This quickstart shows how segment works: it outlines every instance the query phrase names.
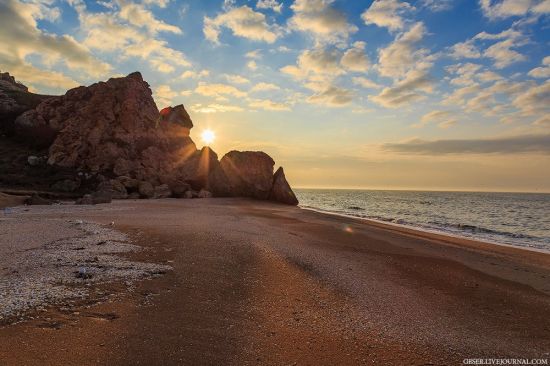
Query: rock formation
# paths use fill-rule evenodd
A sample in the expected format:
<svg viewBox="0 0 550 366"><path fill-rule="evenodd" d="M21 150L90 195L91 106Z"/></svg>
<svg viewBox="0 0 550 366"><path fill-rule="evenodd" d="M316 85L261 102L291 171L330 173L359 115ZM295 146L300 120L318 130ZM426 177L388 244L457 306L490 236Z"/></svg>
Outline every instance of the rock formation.
<svg viewBox="0 0 550 366"><path fill-rule="evenodd" d="M183 106L168 107L158 111L148 84L142 78L141 73L135 72L126 77L114 78L86 87L82 86L70 90L63 96L49 98L17 117L14 124L14 130L17 136L48 148L47 165L71 170L78 174L78 182L64 181L55 183L54 188L65 191L74 191L90 187L89 191L106 192L115 199L134 198L195 197L224 196L247 197L278 200L284 203L297 204L297 200L290 199L280 192L290 189L284 175L273 176L274 160L263 152L245 152L231 151L219 161L216 153L208 147L198 150L189 135L194 123ZM87 197L83 202L93 202L93 197ZM277 192L273 194L274 181L277 185Z"/></svg>
<svg viewBox="0 0 550 366"><path fill-rule="evenodd" d="M36 94L28 92L28 88L24 85L16 81L15 78L6 72L0 72L0 131L10 134L13 134L13 124L17 116L26 111L34 108L43 101L51 97L49 96Z"/></svg>
<svg viewBox="0 0 550 366"><path fill-rule="evenodd" d="M269 197L270 200L279 202L291 205L298 205L298 200L295 195L287 181L282 167L280 167L275 173L273 177L273 182Z"/></svg>

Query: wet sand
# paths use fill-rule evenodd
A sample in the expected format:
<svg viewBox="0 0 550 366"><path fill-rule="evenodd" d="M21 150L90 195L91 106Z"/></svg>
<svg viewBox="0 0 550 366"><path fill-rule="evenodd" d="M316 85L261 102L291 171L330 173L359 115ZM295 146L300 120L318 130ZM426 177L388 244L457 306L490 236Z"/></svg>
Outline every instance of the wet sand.
<svg viewBox="0 0 550 366"><path fill-rule="evenodd" d="M106 224L114 222L114 228L127 234L133 243L148 248L142 252L129 254L132 259L170 265L174 269L159 277L139 282L129 287L123 283L100 284L91 292L98 295L85 301L67 302L30 315L33 319L0 328L0 365L267 365L462 364L463 358L486 357L550 358L550 255L433 234L262 202L234 199L124 201L75 210L63 206L35 207L12 214L22 218L84 220Z"/></svg>

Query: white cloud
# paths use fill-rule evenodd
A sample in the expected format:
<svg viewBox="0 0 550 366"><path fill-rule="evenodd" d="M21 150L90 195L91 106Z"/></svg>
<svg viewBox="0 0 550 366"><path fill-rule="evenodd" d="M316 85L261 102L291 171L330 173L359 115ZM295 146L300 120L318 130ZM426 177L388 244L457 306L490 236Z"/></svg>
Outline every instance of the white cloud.
<svg viewBox="0 0 550 366"><path fill-rule="evenodd" d="M278 90L281 88L280 87L274 84L270 83L261 82L253 86L250 91L252 92L267 91L271 91Z"/></svg>
<svg viewBox="0 0 550 366"><path fill-rule="evenodd" d="M250 83L250 80L249 80L245 78L240 75L229 74L225 74L224 76L228 82L235 84L245 84Z"/></svg>
<svg viewBox="0 0 550 366"><path fill-rule="evenodd" d="M474 40L471 39L464 42L457 43L450 48L451 52L451 57L458 59L465 58L481 58L481 53L477 47L474 43Z"/></svg>
<svg viewBox="0 0 550 366"><path fill-rule="evenodd" d="M419 123L412 125L412 127L418 128L423 127L430 123L437 123L440 128L447 128L457 123L457 119L451 118L451 112L444 110L434 110L422 116Z"/></svg>
<svg viewBox="0 0 550 366"><path fill-rule="evenodd" d="M479 92L480 88L478 84L467 86L460 88L456 89L441 102L442 105L455 105L459 106L466 103L466 97L474 93Z"/></svg>
<svg viewBox="0 0 550 366"><path fill-rule="evenodd" d="M382 88L382 85L380 85L371 80L364 77L353 77L352 82L356 85L358 85L366 89L378 89Z"/></svg>
<svg viewBox="0 0 550 366"><path fill-rule="evenodd" d="M432 11L435 12L445 11L451 9L453 4L451 3L455 0L421 0L420 3L421 6L427 8Z"/></svg>
<svg viewBox="0 0 550 366"><path fill-rule="evenodd" d="M550 56L548 56L544 58L542 62L542 66L540 67L535 68L530 71L529 71L528 75L533 77L536 78L550 78Z"/></svg>
<svg viewBox="0 0 550 366"><path fill-rule="evenodd" d="M366 24L374 24L380 27L386 27L391 31L395 31L403 29L405 24L404 21L404 14L415 9L409 3L397 0L375 0L371 5L361 16Z"/></svg>
<svg viewBox="0 0 550 366"><path fill-rule="evenodd" d="M182 33L181 29L176 26L168 24L156 18L150 10L146 9L143 5L135 3L129 3L125 1L119 1L120 7L119 14L121 18L126 20L134 26L146 28L150 33L154 34L160 32L168 32L178 34ZM160 2L165 6L165 2Z"/></svg>
<svg viewBox="0 0 550 366"><path fill-rule="evenodd" d="M280 14L283 6L282 2L280 3L276 0L258 0L256 7L258 9L270 9Z"/></svg>
<svg viewBox="0 0 550 366"><path fill-rule="evenodd" d="M256 108L265 110L276 111L289 111L290 107L286 104L264 99L253 99L248 105L252 108Z"/></svg>
<svg viewBox="0 0 550 366"><path fill-rule="evenodd" d="M156 102L159 109L173 104L173 99L180 94L172 89L169 85L159 85L154 91L154 98Z"/></svg>
<svg viewBox="0 0 550 366"><path fill-rule="evenodd" d="M424 94L433 92L434 83L426 72L421 70L411 70L404 79L397 82L392 86L384 88L379 95L368 97L374 102L387 108L397 108L401 106L409 104L415 101L421 100L426 98Z"/></svg>
<svg viewBox="0 0 550 366"><path fill-rule="evenodd" d="M262 59L261 50L255 50L253 51L247 52L245 55L246 58L253 59Z"/></svg>
<svg viewBox="0 0 550 366"><path fill-rule="evenodd" d="M516 96L512 103L517 108L526 116L531 116L536 115L543 116L546 114L550 113L550 80L544 81L544 83L534 87L530 87Z"/></svg>
<svg viewBox="0 0 550 366"><path fill-rule="evenodd" d="M185 79L196 79L206 77L210 75L210 72L207 70L195 71L191 70L187 70L181 74L180 77L180 78Z"/></svg>
<svg viewBox="0 0 550 366"><path fill-rule="evenodd" d="M248 68L253 71L257 70L258 67L256 61L252 60L248 61L246 65L247 67Z"/></svg>
<svg viewBox="0 0 550 366"><path fill-rule="evenodd" d="M426 49L415 49L415 44L419 42L427 32L422 22L418 22L411 27L408 31L397 36L395 40L386 47L379 51L379 63L377 66L379 73L383 76L394 78L404 77L411 69L427 69L432 66L433 58Z"/></svg>
<svg viewBox="0 0 550 366"><path fill-rule="evenodd" d="M318 75L331 78L344 73L344 70L340 67L341 52L335 49L317 48L316 49L303 51L298 58L296 66L292 65L286 66L281 69L281 71L292 76L296 79L299 80Z"/></svg>
<svg viewBox="0 0 550 366"><path fill-rule="evenodd" d="M244 110L244 109L238 106L233 105L213 104L204 105L202 104L193 104L190 108L193 112L198 113L203 113L207 114L212 113L235 112L240 112Z"/></svg>
<svg viewBox="0 0 550 366"><path fill-rule="evenodd" d="M341 59L341 65L345 68L351 71L362 72L368 71L370 64L369 60L365 52L366 42L356 42L353 44L353 48L348 49L344 54Z"/></svg>
<svg viewBox="0 0 550 366"><path fill-rule="evenodd" d="M212 84L204 82L199 82L198 86L196 87L195 92L202 95L214 97L227 95L237 97L245 97L246 93L242 91L231 85L219 83L212 83Z"/></svg>
<svg viewBox="0 0 550 366"><path fill-rule="evenodd" d="M56 65L63 65L70 70L79 72L85 77L104 77L113 69L110 65L94 57L88 48L69 35L58 35L44 32L38 28L36 21L45 17L56 18L57 11L53 9L49 12L43 10L47 3L25 3L12 0L0 1L0 41L2 45L0 53L0 63L5 67L9 67L12 72L22 74L24 70L32 74L19 76L20 80L26 81L28 80L37 83L38 79L33 73L39 70L27 60L29 56L37 56L48 69ZM40 71L41 75L47 79L53 81L60 86L75 86L75 81L59 72L49 71Z"/></svg>
<svg viewBox="0 0 550 366"><path fill-rule="evenodd" d="M342 107L349 104L353 99L353 93L349 90L339 87L331 85L324 90L313 95L307 98L308 102L325 106L336 107Z"/></svg>
<svg viewBox="0 0 550 366"><path fill-rule="evenodd" d="M483 13L487 18L494 19L505 18L515 16L523 16L529 13L540 14L545 14L550 13L550 1L548 0L478 0Z"/></svg>
<svg viewBox="0 0 550 366"><path fill-rule="evenodd" d="M230 8L227 12L220 14L214 18L204 17L204 22L203 31L206 38L214 43L218 44L221 28L225 27L231 30L234 35L240 37L256 41L263 41L269 43L273 43L280 36L280 29L275 25L271 25L267 23L266 17L263 13L256 12L248 6L243 6L236 8Z"/></svg>
<svg viewBox="0 0 550 366"><path fill-rule="evenodd" d="M347 40L350 34L354 33L358 30L355 25L348 23L345 14L335 9L331 5L335 0L295 0L291 7L295 14L289 19L290 28L311 34L318 42L337 42Z"/></svg>

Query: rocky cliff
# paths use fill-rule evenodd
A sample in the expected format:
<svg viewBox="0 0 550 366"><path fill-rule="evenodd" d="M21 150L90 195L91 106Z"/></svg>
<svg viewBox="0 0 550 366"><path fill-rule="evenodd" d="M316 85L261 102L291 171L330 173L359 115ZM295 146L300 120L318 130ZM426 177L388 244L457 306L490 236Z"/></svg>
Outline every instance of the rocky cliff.
<svg viewBox="0 0 550 366"><path fill-rule="evenodd" d="M231 151L219 161L216 153L208 147L198 150L189 135L194 125L183 105L165 108L159 112L148 84L142 78L141 74L136 72L125 77L115 78L86 87L82 86L70 90L63 96L46 98L25 112L19 115L13 124L13 130L16 136L35 145L47 148L47 165L75 172L74 177L53 184L53 188L69 192L85 192L100 191L107 192L115 198L138 197L145 198L174 196L179 197L217 196L235 196L277 201L289 204L298 204L294 200L283 197L279 192L291 190L284 175L273 175L274 160L263 152L245 152Z"/></svg>

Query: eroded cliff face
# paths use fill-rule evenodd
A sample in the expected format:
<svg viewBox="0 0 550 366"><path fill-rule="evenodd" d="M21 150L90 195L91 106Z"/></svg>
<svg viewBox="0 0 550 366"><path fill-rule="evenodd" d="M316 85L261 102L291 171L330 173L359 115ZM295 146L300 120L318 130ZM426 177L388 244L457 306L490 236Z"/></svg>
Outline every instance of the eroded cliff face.
<svg viewBox="0 0 550 366"><path fill-rule="evenodd" d="M151 90L140 74L136 72L125 77L115 78L86 87L82 86L70 90L63 96L49 98L22 114L15 120L14 129L19 137L48 148L47 165L74 170L77 175L75 184L67 180L57 186L69 191L87 187L110 191L115 198L167 196L189 197L198 196L200 191L210 191L216 196L237 196L276 200L281 195L272 193L275 181L279 187L281 178L273 179L274 160L263 152L229 152L219 162L216 152L206 147L199 151L189 135L194 125L183 105L165 108L159 112L153 99ZM152 188L152 194L143 194L139 186ZM281 199L284 204L290 201Z"/></svg>

